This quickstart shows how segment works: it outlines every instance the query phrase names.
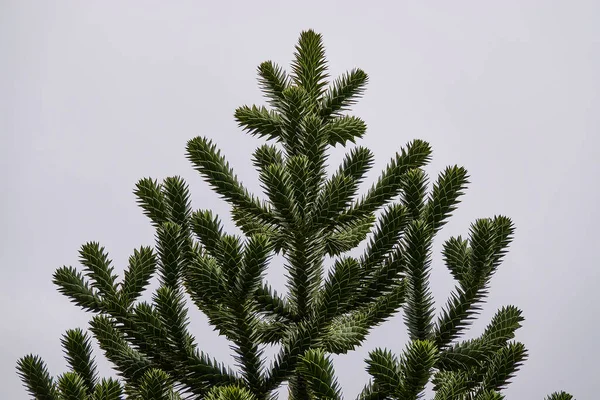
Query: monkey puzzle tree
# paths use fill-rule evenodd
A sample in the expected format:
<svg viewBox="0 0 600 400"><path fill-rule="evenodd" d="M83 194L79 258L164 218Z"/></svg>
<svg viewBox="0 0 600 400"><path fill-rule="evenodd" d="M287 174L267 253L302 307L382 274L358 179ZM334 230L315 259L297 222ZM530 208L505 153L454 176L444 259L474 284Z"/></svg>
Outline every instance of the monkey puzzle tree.
<svg viewBox="0 0 600 400"><path fill-rule="evenodd" d="M60 291L83 309L94 314L89 329L122 379L100 379L97 375L88 334L81 329L69 330L61 340L71 370L53 380L40 357L29 355L18 361L18 372L32 396L38 399L244 399L263 400L276 396L275 390L287 381L290 399L342 399L329 355L346 353L361 345L371 330L402 309L410 340L400 354L382 348L372 351L366 361L370 379L358 399L420 399L428 382L433 382L436 400L465 399L503 399L502 391L528 355L523 344L512 340L523 319L520 309L510 305L499 310L479 338L458 341L485 302L491 277L502 262L515 230L510 219L502 216L478 220L471 226L468 238L454 237L443 245L444 262L456 280L456 288L441 313L436 315L429 285L432 241L458 204L468 181L467 171L459 166L448 167L439 175L430 192L424 168L431 156L430 144L416 139L396 154L366 194L358 196L359 186L373 163L373 155L366 147L354 146L331 177L326 172L329 147L354 143L367 129L363 120L345 113L364 92L368 74L356 68L329 84L322 37L311 30L301 33L290 75L269 61L258 67L259 83L271 107L243 106L234 115L243 130L272 142L258 147L253 156L266 199L249 194L210 139L197 137L187 143L187 157L212 188L231 205L233 219L243 236L226 234L218 217L209 210L192 211L187 186L178 176L160 182L143 178L135 188L139 204L156 229L156 248L142 247L134 251L121 281L115 275L106 251L97 243L87 243L79 251L83 272L71 267L58 268L53 278ZM231 370L199 349L187 326L186 292L219 333L231 341L238 370ZM285 261L288 292L282 297L262 279L273 254L281 254ZM149 303L138 298L156 273L160 284ZM281 349L269 366L261 355L266 344L279 344ZM363 254L357 258L345 254L365 242ZM551 394L547 399L573 399L565 392ZM324 268L327 259L334 260L327 274Z"/></svg>

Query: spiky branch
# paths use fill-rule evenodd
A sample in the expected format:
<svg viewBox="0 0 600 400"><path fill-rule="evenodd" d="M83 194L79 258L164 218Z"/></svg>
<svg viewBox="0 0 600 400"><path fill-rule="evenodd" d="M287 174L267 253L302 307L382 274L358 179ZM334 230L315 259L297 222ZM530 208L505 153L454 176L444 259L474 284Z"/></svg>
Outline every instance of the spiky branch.
<svg viewBox="0 0 600 400"><path fill-rule="evenodd" d="M121 379L99 379L88 334L80 329L68 330L62 341L70 370L53 379L40 357L29 355L18 361L18 372L31 395L38 399L148 399L267 400L282 383L289 382L289 399L342 399L342 392L335 377L330 355L346 353L361 345L371 330L403 309L410 340L404 349L375 349L366 361L371 380L359 395L360 399L419 399L429 381L434 382L435 400L502 399L502 392L528 355L524 345L513 340L523 320L521 311L512 305L500 309L480 336L463 342L458 340L481 309L491 281L515 233L511 220L501 216L475 221L467 238L451 238L444 243L444 261L458 285L437 319L429 283L432 241L456 208L469 180L466 169L454 165L442 171L430 192L424 168L432 157L429 143L416 139L397 152L367 192L359 197L359 189L374 160L371 151L359 145L351 149L333 175L327 176L328 148L355 142L366 134L366 124L359 118L345 113L363 95L369 76L357 68L330 83L322 36L310 30L301 34L290 74L269 60L258 67L259 83L270 107L242 106L234 114L239 126L251 135L274 142L260 145L252 157L265 195L263 201L244 187L213 140L200 136L187 142L187 157L209 186L232 206L232 217L242 236L226 234L219 217L208 210L192 211L186 182L175 176L161 183L148 177L139 181L135 190L138 203L156 230L156 248L141 247L133 252L122 280L114 274L108 254L98 242L86 243L79 252L83 271L70 267L59 268L53 276L59 291L84 310L94 314L89 330ZM231 342L237 366L235 371L202 352L188 328L186 294L217 331ZM263 279L273 254L282 254L287 275L287 294L279 294ZM269 366L261 356L264 344L278 344L282 348ZM155 276L159 284L149 303L139 298ZM372 232L360 258L344 254L361 245ZM565 400L573 397L558 391L546 399Z"/></svg>

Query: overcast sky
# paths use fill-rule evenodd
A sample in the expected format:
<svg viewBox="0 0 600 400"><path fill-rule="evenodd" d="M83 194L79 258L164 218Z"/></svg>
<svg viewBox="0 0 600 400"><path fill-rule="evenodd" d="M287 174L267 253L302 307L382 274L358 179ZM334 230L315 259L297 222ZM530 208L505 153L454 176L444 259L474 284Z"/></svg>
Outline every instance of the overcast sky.
<svg viewBox="0 0 600 400"><path fill-rule="evenodd" d="M516 239L509 255L494 278L488 304L469 335L477 335L501 305L513 304L523 309L526 321L517 338L528 346L531 356L507 392L509 399L540 399L554 390L565 389L581 400L596 398L599 377L597 336L600 298L597 249L600 242L599 177L600 3L596 1L380 1L368 6L366 1L171 1L54 1L0 0L0 158L4 191L1 210L0 351L0 399L28 398L15 372L16 359L30 352L43 356L54 376L66 370L59 339L66 328L85 327L89 316L58 294L50 279L54 270L63 265L78 266L78 248L87 241L98 241L108 249L119 273L135 247L153 244L154 231L135 203L132 187L141 177L183 176L190 185L194 208L212 208L227 221L229 207L214 195L184 157L186 140L201 135L214 139L242 180L250 189L259 190L257 175L250 165L251 151L263 142L239 131L231 115L237 106L263 102L256 81L256 67L268 58L288 68L299 33L309 27L323 34L333 76L359 66L371 75L366 96L353 111L368 123L367 136L359 143L372 149L378 161L363 189L370 185L393 154L412 138L428 139L435 153L429 172L434 178L446 165L461 164L469 170L472 182L463 203L436 243L431 285L438 304L444 303L454 284L439 255L440 243L452 235L465 234L474 219L501 214L512 217L517 225ZM407 338L401 314L372 333L361 350L336 359L338 377L347 399L354 398L367 379L363 359L373 347L385 346L399 353ZM222 361L232 362L227 343L209 328L203 316L194 309L192 327L201 348ZM268 277L275 288L284 288L282 267L276 259ZM102 374L110 375L109 364L97 353ZM344 152L335 150L331 166L336 167Z"/></svg>

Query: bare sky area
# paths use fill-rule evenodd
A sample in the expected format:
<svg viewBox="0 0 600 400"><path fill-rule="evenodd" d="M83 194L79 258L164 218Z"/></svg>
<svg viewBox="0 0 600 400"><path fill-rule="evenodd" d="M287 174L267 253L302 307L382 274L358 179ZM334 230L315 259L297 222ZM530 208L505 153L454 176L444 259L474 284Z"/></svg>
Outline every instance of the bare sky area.
<svg viewBox="0 0 600 400"><path fill-rule="evenodd" d="M431 285L439 307L444 304L454 284L440 257L441 242L452 235L467 235L470 222L497 214L509 215L517 224L516 239L507 258L493 279L489 302L469 335L479 334L499 307L511 303L523 309L526 321L516 337L530 348L530 357L507 392L509 399L541 399L554 390L565 389L581 400L597 398L600 354L596 342L600 310L598 246L600 242L599 178L600 1L483 1L322 1L58 1L4 0L0 2L0 157L4 194L1 201L0 296L0 399L27 399L15 370L16 359L30 352L43 356L54 376L66 370L59 339L67 328L85 327L89 316L68 302L51 283L52 271L63 265L78 266L78 248L87 241L98 241L107 248L120 274L134 248L153 244L154 231L135 203L134 184L143 177L183 176L190 186L194 208L211 208L227 221L229 209L204 183L185 158L185 141L199 135L212 137L246 186L258 193L259 181L250 161L252 151L263 142L239 131L232 116L236 106L263 102L256 80L256 67L268 58L287 68L300 32L310 28L323 34L333 77L358 66L371 75L366 95L352 112L366 121L369 128L362 144L372 149L378 160L362 190L375 180L388 161L407 142L418 137L430 142L435 152L428 171L433 179L447 165L460 164L468 169L472 182L452 220L437 237ZM353 399L367 381L364 358L376 346L402 351L408 338L400 313L371 334L362 349L335 359L338 377L347 399ZM201 313L193 310L191 327L201 348L222 361L232 362L227 342L210 329ZM278 289L285 289L281 262L276 258L267 279ZM342 158L343 149L334 150L330 165L334 169ZM110 375L109 365L98 351L101 374Z"/></svg>

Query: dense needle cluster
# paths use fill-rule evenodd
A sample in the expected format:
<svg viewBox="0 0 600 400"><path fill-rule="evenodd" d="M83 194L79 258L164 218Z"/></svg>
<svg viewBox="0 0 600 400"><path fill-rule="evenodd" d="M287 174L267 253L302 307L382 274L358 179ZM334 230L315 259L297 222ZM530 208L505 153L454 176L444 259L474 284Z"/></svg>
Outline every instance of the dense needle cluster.
<svg viewBox="0 0 600 400"><path fill-rule="evenodd" d="M77 329L67 331L62 341L70 371L53 380L40 357L29 355L18 361L18 372L33 398L87 400L150 399L264 400L273 398L281 384L288 383L290 399L342 399L329 354L346 354L362 344L370 330L401 311L411 339L400 354L381 348L370 352L365 364L371 378L357 399L421 399L426 384L433 382L436 400L497 400L528 354L523 344L512 340L523 319L520 309L510 305L499 310L479 338L459 340L484 303L491 279L511 243L514 228L510 218L499 216L474 222L467 238L452 237L443 246L444 261L457 285L442 312L436 314L429 285L432 241L458 204L469 179L465 168L454 166L442 171L430 192L424 168L431 156L430 144L416 139L396 154L366 194L358 196L359 185L373 164L373 153L362 145L351 148L332 177L327 174L328 148L354 142L365 134L366 126L362 119L345 114L364 92L368 74L356 68L330 83L321 35L309 30L301 34L290 75L269 61L259 65L259 83L271 107L245 106L236 110L235 119L244 130L268 141L255 150L253 157L266 199L253 196L240 182L216 146L208 139L200 136L187 142L187 158L215 191L232 206L232 217L243 236L226 234L218 217L209 210L191 211L187 184L176 176L160 182L143 178L135 188L139 204L156 229L156 247L135 249L122 280L115 275L106 251L97 243L86 243L79 252L83 271L70 267L58 268L53 278L60 291L83 309L94 314L89 328L121 379L98 378L87 332ZM231 342L238 368L230 369L200 350L188 329L186 292L215 328ZM288 293L278 295L263 278L273 253L284 256ZM149 303L138 299L155 274L161 283ZM261 352L268 343L281 345L275 360L267 365ZM345 254L361 245L365 248L360 258ZM562 391L546 398L554 400L573 399ZM326 274L325 261L331 259L333 264Z"/></svg>

